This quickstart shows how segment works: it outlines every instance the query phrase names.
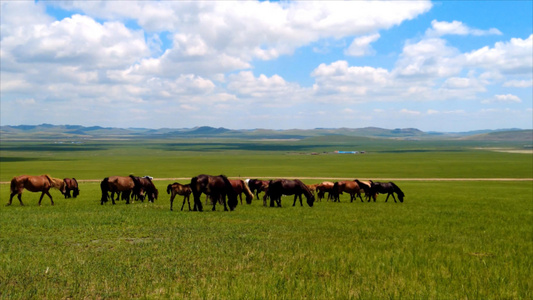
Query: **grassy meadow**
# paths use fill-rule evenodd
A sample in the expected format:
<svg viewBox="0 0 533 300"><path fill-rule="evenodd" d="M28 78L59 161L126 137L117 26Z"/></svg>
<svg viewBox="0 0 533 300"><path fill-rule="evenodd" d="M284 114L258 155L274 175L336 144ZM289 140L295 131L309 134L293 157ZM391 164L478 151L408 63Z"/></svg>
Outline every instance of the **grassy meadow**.
<svg viewBox="0 0 533 300"><path fill-rule="evenodd" d="M533 157L529 154L500 153L473 149L493 146L485 144L355 139L343 140L332 138L285 142L189 140L177 141L88 141L82 144L60 144L41 142L1 142L0 181L7 182L15 175L47 173L55 177L75 177L79 180L100 179L112 175L149 175L159 178L188 178L202 173L265 178L294 177L319 177L303 180L307 183L321 182L321 178L393 178L406 194L405 203L384 202L385 196L380 194L376 203L349 202L346 194L340 203L317 202L314 207L292 207L292 197L283 197L283 208L262 207L262 201L239 205L234 212L213 211L196 212L180 211L182 199L178 197L171 212L166 186L174 180L155 181L161 195L155 203L112 204L100 205L99 182L80 181L81 195L76 199L63 199L58 191L52 190L55 206L45 197L42 206L37 205L39 194L23 192L24 207L15 199L12 206L3 206L9 199L9 184L0 185L0 299L53 298L98 298L285 299L531 299L533 257L533 184L532 180L514 181L436 181L429 178L533 178ZM333 150L366 150L365 155L330 155Z"/></svg>

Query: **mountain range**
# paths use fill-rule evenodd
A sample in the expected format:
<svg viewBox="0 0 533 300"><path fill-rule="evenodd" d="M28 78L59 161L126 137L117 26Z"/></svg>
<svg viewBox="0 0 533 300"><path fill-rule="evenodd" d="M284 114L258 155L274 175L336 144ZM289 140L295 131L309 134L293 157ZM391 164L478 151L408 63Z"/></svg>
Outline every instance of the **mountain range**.
<svg viewBox="0 0 533 300"><path fill-rule="evenodd" d="M485 130L462 132L425 132L415 128L387 129L375 127L355 128L326 128L281 130L261 129L245 129L237 130L220 127L218 128L206 126L179 129L173 128L150 129L146 128L119 128L94 126L41 124L39 125L20 125L14 126L8 125L0 126L0 136L2 140L15 139L104 139L159 138L232 138L255 139L301 139L310 137L334 135L341 136L353 136L379 138L410 139L453 139L526 141L533 142L533 130L514 129Z"/></svg>

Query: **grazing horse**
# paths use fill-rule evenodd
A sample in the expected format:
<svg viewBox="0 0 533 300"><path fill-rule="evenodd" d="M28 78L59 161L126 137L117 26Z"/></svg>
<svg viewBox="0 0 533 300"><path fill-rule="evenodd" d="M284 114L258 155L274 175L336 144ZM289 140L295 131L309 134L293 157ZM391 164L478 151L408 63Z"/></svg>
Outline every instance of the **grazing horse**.
<svg viewBox="0 0 533 300"><path fill-rule="evenodd" d="M241 205L243 204L242 199L242 194L243 192L246 196L246 202L247 204L251 204L254 197L254 195L251 191L249 187L243 180L237 179L229 179L230 182L235 192L239 197L240 199Z"/></svg>
<svg viewBox="0 0 533 300"><path fill-rule="evenodd" d="M227 205L232 212L238 204L237 195L230 182L225 175L214 176L202 174L191 179L191 187L194 200L194 210L202 211L203 207L200 198L201 194L204 193L212 198L213 206L212 210L215 211L218 200L221 199L224 206L224 210L228 211ZM226 206L226 195L228 199Z"/></svg>
<svg viewBox="0 0 533 300"><path fill-rule="evenodd" d="M113 204L115 204L114 194L117 193L117 200L119 199L118 195L121 191L124 195L128 195L125 198L126 204L130 204L129 197L130 193L133 192L133 194L139 194L140 188L138 182L133 175L125 177L121 176L112 176L104 178L100 184L102 193L101 202L102 206L106 201L107 203L109 197L108 192L111 192L111 199Z"/></svg>
<svg viewBox="0 0 533 300"><path fill-rule="evenodd" d="M282 195L294 195L294 199L293 206L295 206L297 198L299 197L300 203L303 207L302 198L302 194L306 195L307 200L307 204L312 207L315 200L315 197L308 187L304 183L299 180L276 179L269 182L268 192L271 199L270 202L270 206L273 207L276 200L278 207L281 207L281 199Z"/></svg>
<svg viewBox="0 0 533 300"><path fill-rule="evenodd" d="M266 188L268 187L269 181L256 179L251 179L248 181L248 185L250 189L255 195L257 198L258 200L259 198L259 193L263 191L266 192Z"/></svg>
<svg viewBox="0 0 533 300"><path fill-rule="evenodd" d="M316 188L319 201L321 201L324 196L327 191L328 193L328 200L331 198L333 190L334 183L332 182L326 181L321 183L316 187Z"/></svg>
<svg viewBox="0 0 533 300"><path fill-rule="evenodd" d="M187 201L189 207L189 211L191 211L190 200L189 202L190 195L192 192L190 184L183 185L178 183L179 182L174 182L173 184L169 184L167 187L167 194L171 194L170 203L170 209L172 212L173 208L173 202L176 195L180 195L184 196L183 201L183 203L181 209L183 212L185 201Z"/></svg>
<svg viewBox="0 0 533 300"><path fill-rule="evenodd" d="M387 193L387 197L385 201L386 203L388 199L391 194L395 202L397 202L394 193L396 193L398 197L399 201L403 203L404 194L398 186L392 182L383 183L379 182L371 182L371 192L374 196L378 193L384 194Z"/></svg>
<svg viewBox="0 0 533 300"><path fill-rule="evenodd" d="M78 182L77 181L75 178L64 178L63 180L65 184L65 192L64 194L65 198L72 198L70 197L76 198L79 194ZM70 191L73 191L73 193L71 197Z"/></svg>
<svg viewBox="0 0 533 300"><path fill-rule="evenodd" d="M10 186L10 192L11 192L9 201L7 205L11 205L13 197L16 195L21 205L24 205L21 199L21 195L24 189L26 189L31 192L40 192L42 193L39 200L39 205L41 205L41 202L45 194L49 197L51 201L51 205L54 205L53 199L49 192L50 188L55 188L61 191L63 195L65 192L65 185L63 180L54 178L48 175L33 176L27 175L23 175L12 178Z"/></svg>
<svg viewBox="0 0 533 300"><path fill-rule="evenodd" d="M350 202L354 202L352 201L358 196L362 203L363 201L360 191L361 190L358 184L354 181L340 181L334 183L333 191L334 199L335 202L339 201L340 203L340 195L344 192L346 192L350 194Z"/></svg>
<svg viewBox="0 0 533 300"><path fill-rule="evenodd" d="M135 187L136 186L140 187L135 191L134 196L136 196L143 202L146 195L148 196L148 201L154 203L154 199L156 200L158 197L158 191L152 181L152 178L147 176L143 176L145 177L132 177L135 183Z"/></svg>
<svg viewBox="0 0 533 300"><path fill-rule="evenodd" d="M376 201L376 197L375 193L374 195L371 194L371 185L372 181L360 181L357 179L353 180L356 182L361 189L363 189L363 190L365 194L365 199L366 197L369 203L373 195L374 200L374 202Z"/></svg>

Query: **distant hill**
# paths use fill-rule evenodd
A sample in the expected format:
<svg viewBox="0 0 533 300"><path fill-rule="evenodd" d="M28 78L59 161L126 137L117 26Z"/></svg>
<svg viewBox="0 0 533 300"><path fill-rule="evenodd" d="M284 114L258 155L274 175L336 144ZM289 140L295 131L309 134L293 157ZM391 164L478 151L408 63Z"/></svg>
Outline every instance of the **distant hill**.
<svg viewBox="0 0 533 300"><path fill-rule="evenodd" d="M415 128L407 128L387 129L375 127L357 128L330 128L275 130L267 129L233 130L221 127L217 128L208 126L189 128L164 128L158 129L136 128L120 128L93 126L89 127L78 125L63 125L42 124L36 125L0 126L0 135L3 140L12 139L30 140L49 139L119 139L142 138L154 139L177 138L227 138L250 139L301 139L310 137L331 136L369 137L376 138L414 140L439 139L445 139L503 141L522 141L529 144L533 144L533 130L510 129L502 130L490 130L454 133L425 132Z"/></svg>

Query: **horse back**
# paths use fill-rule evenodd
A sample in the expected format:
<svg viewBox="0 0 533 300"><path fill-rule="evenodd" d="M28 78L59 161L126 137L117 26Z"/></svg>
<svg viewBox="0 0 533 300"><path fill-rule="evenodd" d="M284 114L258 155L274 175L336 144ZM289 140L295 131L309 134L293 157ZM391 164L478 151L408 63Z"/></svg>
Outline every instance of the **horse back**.
<svg viewBox="0 0 533 300"><path fill-rule="evenodd" d="M135 187L135 183L131 177L119 176L110 176L107 181L111 190L120 191L125 191L133 189Z"/></svg>

